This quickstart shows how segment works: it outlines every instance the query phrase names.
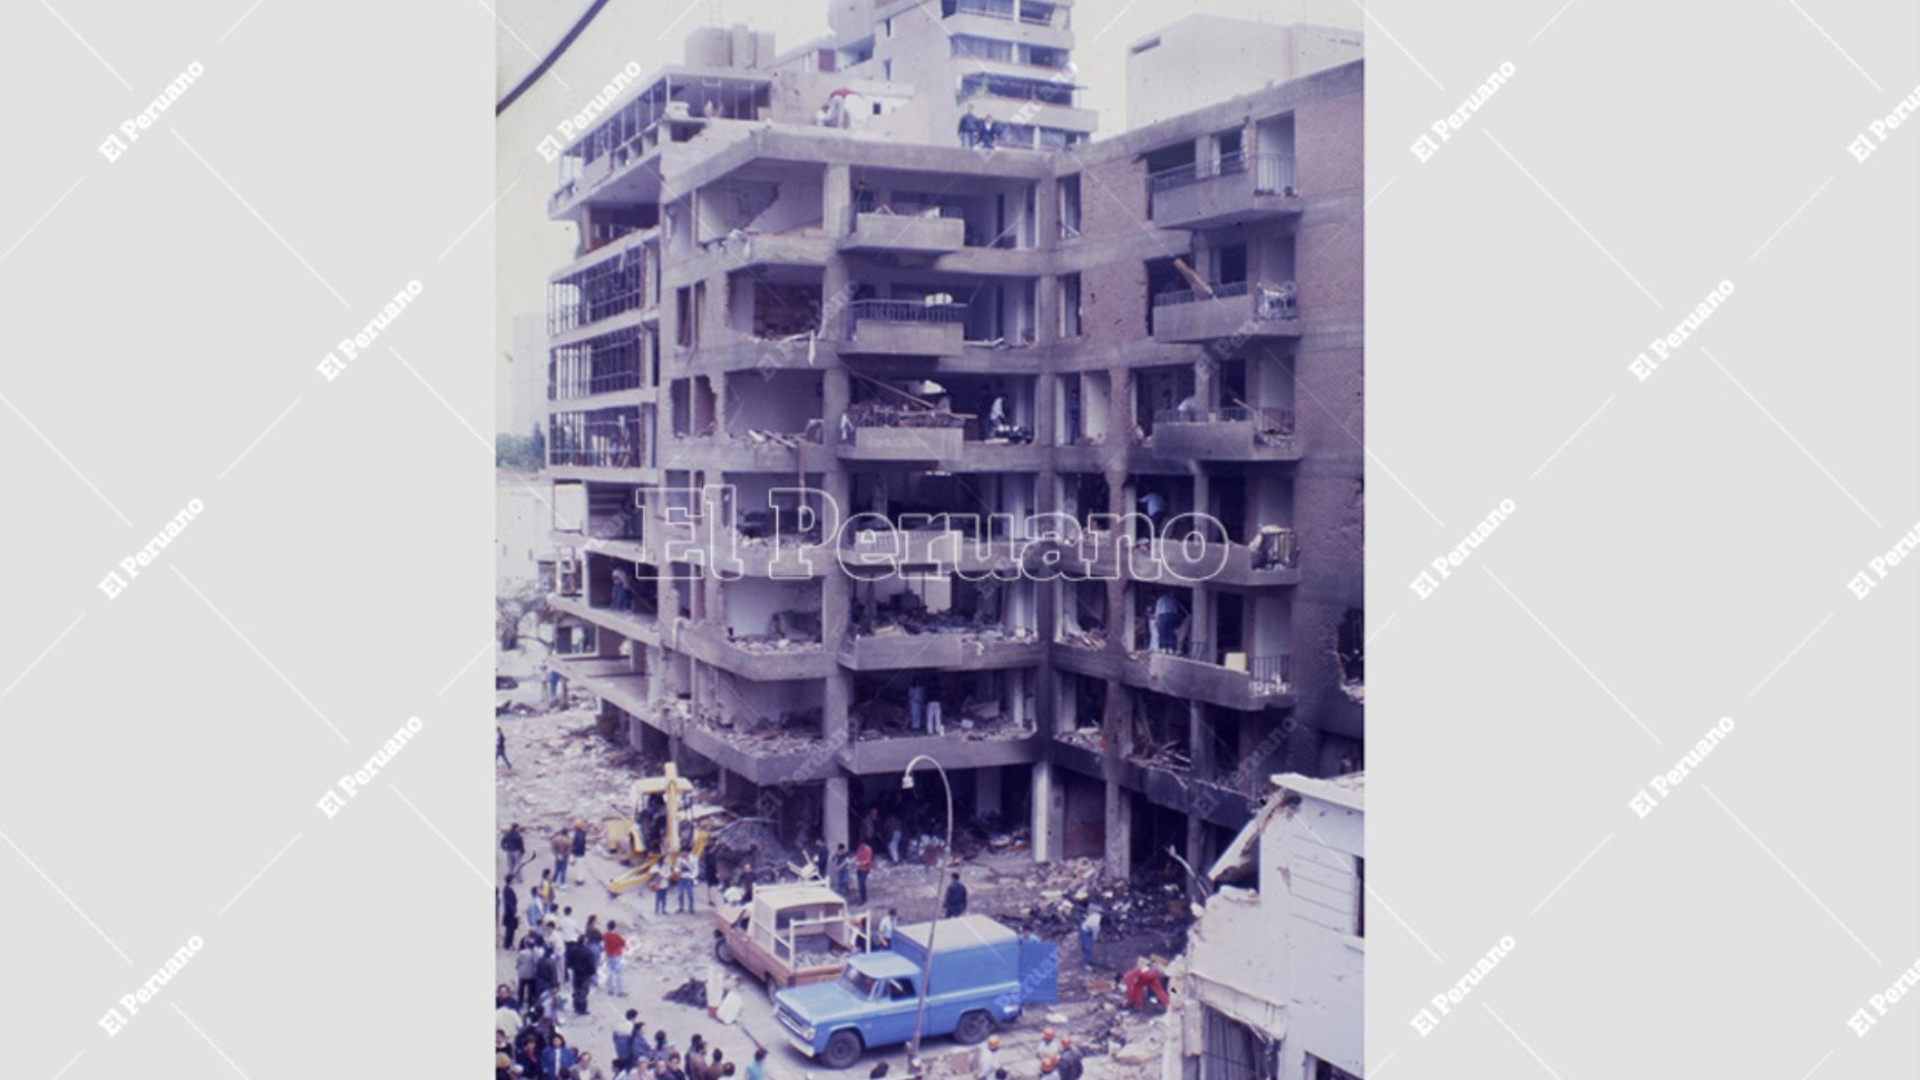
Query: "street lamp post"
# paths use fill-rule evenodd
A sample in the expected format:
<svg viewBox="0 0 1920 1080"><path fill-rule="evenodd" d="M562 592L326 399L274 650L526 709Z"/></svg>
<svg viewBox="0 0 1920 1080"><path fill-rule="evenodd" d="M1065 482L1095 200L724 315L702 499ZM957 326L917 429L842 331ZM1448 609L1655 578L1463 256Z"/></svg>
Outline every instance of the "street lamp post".
<svg viewBox="0 0 1920 1080"><path fill-rule="evenodd" d="M939 920L937 910L936 917L930 920L922 967L913 1031L909 1053L909 1069L917 1070L920 1056L925 1010L928 998L930 972L936 931ZM943 851L943 873L936 881L936 904L941 903L940 883L944 876L944 867L951 864L954 822L952 789L945 770L935 758L921 753L908 763L902 777L902 788L910 790L914 784L912 773L923 760L935 769L943 785L946 803L946 842Z"/></svg>

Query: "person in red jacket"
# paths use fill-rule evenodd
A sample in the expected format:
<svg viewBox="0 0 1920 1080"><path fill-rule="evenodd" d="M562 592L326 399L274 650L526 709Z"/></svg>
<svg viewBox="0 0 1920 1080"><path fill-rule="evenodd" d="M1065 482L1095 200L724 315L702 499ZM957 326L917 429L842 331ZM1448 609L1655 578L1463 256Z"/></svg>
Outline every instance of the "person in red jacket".
<svg viewBox="0 0 1920 1080"><path fill-rule="evenodd" d="M1125 1005L1129 1011L1145 1009L1145 996L1150 993L1156 997L1163 1011L1170 1007L1170 998L1160 975L1147 958L1141 957L1135 968L1129 970L1123 978L1123 986L1125 990Z"/></svg>
<svg viewBox="0 0 1920 1080"><path fill-rule="evenodd" d="M868 878L874 862L874 851L864 839L854 853L854 862L859 894L859 904L863 906L868 905Z"/></svg>
<svg viewBox="0 0 1920 1080"><path fill-rule="evenodd" d="M624 954L626 943L624 937L617 932L617 922L609 921L607 929L602 938L602 945L607 968L607 989L610 996L623 997L627 996L624 980Z"/></svg>

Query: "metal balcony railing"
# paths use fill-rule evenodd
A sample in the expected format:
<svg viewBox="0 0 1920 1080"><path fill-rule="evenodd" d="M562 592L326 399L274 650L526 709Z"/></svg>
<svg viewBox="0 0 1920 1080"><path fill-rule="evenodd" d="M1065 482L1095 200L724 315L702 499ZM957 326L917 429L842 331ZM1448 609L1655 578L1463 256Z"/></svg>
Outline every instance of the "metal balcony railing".
<svg viewBox="0 0 1920 1080"><path fill-rule="evenodd" d="M1158 410L1153 417L1156 425L1166 423L1254 423L1261 432L1290 437L1294 430L1294 413L1292 409L1242 406L1235 406L1211 410L1195 408L1184 409L1177 407Z"/></svg>
<svg viewBox="0 0 1920 1080"><path fill-rule="evenodd" d="M1252 689L1260 693L1283 693L1291 688L1290 654L1282 654L1275 656L1249 657L1249 677Z"/></svg>
<svg viewBox="0 0 1920 1080"><path fill-rule="evenodd" d="M1292 190L1294 182L1294 161L1290 155L1263 153L1248 154L1236 151L1212 159L1193 162L1157 171L1148 176L1149 194L1155 194L1226 176L1244 175L1251 169L1254 174L1254 191L1260 194L1282 194Z"/></svg>
<svg viewBox="0 0 1920 1080"><path fill-rule="evenodd" d="M1166 306L1233 299L1245 297L1252 291L1256 295L1252 318L1264 321L1281 321L1299 318L1297 288L1292 280L1277 284L1263 283L1256 289L1247 281L1215 285L1208 290L1182 290L1163 292L1153 296L1153 306L1157 308Z"/></svg>
<svg viewBox="0 0 1920 1080"><path fill-rule="evenodd" d="M628 468L638 466L637 424L630 421L602 420L563 422L558 417L549 430L549 465L560 466Z"/></svg>
<svg viewBox="0 0 1920 1080"><path fill-rule="evenodd" d="M1213 285L1208 293L1192 289L1162 292L1154 296L1153 305L1158 307L1212 300L1228 299L1247 296L1249 289L1249 282L1239 282Z"/></svg>
<svg viewBox="0 0 1920 1080"><path fill-rule="evenodd" d="M856 325L863 320L903 323L960 324L966 322L967 304L954 302L928 303L922 301L873 299L854 301L848 305L850 325Z"/></svg>

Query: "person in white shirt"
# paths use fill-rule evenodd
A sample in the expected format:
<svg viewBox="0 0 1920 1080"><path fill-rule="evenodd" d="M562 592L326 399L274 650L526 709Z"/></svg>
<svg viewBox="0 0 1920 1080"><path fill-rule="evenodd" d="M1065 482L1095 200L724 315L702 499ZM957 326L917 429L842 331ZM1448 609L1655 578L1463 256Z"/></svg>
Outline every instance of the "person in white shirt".
<svg viewBox="0 0 1920 1080"><path fill-rule="evenodd" d="M1088 913L1079 926L1077 934L1082 958L1083 966L1092 967L1094 958L1094 948L1103 920L1103 913L1096 907L1090 907Z"/></svg>

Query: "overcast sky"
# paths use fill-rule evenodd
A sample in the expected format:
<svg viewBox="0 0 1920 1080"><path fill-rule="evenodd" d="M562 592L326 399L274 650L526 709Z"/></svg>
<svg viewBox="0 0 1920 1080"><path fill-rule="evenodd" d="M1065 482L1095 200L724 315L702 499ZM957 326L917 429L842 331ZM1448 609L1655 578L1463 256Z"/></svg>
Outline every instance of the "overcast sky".
<svg viewBox="0 0 1920 1080"><path fill-rule="evenodd" d="M694 27L742 22L774 33L779 52L827 33L825 0L663 0L612 0L557 64L500 117L497 127L497 190L505 192L495 211L498 363L512 346L512 323L515 315L544 311L546 275L572 256L573 229L546 220L546 199L557 183L557 166L543 161L534 148L563 120L574 115L630 61L639 62L647 79L659 67L681 61L685 35ZM1081 103L1101 116L1095 139L1118 133L1123 128L1127 46L1187 14L1206 12L1275 23L1301 22L1356 28L1365 20L1355 0L1194 0L1174 8L1128 0L1077 0L1073 20ZM502 96L538 62L588 5L586 0L497 0L496 96ZM504 422L505 400L496 415Z"/></svg>

